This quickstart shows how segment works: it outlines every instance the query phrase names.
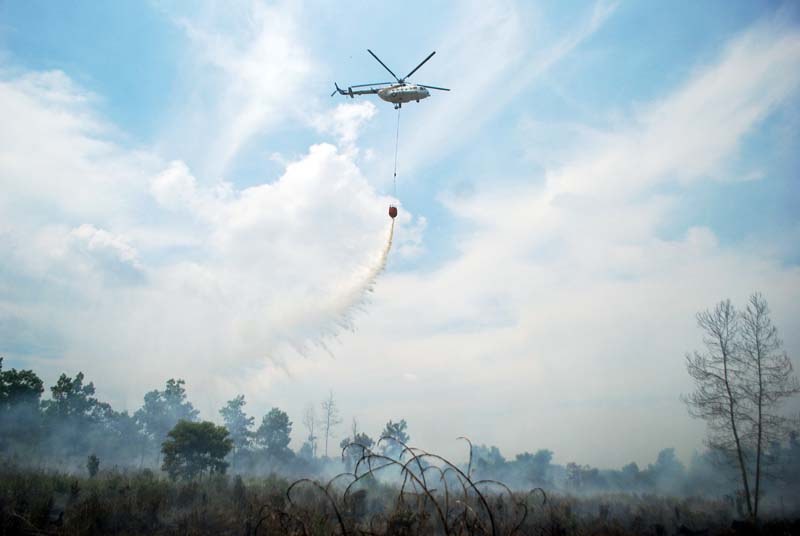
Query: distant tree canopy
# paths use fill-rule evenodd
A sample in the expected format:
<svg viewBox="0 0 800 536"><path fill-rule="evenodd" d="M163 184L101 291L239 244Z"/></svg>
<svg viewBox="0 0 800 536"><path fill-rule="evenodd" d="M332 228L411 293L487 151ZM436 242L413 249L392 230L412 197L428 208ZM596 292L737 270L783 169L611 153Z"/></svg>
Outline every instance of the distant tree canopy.
<svg viewBox="0 0 800 536"><path fill-rule="evenodd" d="M0 451L12 448L23 448L27 444L37 441L40 429L41 416L40 411L40 399L44 390L42 381L33 371L12 369L3 371L3 358L0 356L0 431Z"/></svg>
<svg viewBox="0 0 800 536"><path fill-rule="evenodd" d="M224 407L219 412L223 419L225 425L229 432L234 448L234 452L247 448L250 444L254 435L251 429L254 423L254 417L246 415L243 409L246 403L244 395L240 395L228 401Z"/></svg>
<svg viewBox="0 0 800 536"><path fill-rule="evenodd" d="M593 468L588 465L581 465L574 462L571 462L566 465L566 482L567 488L576 491L581 490L602 489L608 486L606 480L597 468Z"/></svg>
<svg viewBox="0 0 800 536"><path fill-rule="evenodd" d="M95 389L93 382L84 385L84 374L80 371L74 379L62 373L55 385L51 387L51 399L43 403L45 415L52 418L67 419L92 420L96 421L102 419L111 408L107 403L103 403L94 397Z"/></svg>
<svg viewBox="0 0 800 536"><path fill-rule="evenodd" d="M661 450L658 454L656 462L648 466L648 470L654 481L655 486L666 491L677 492L681 491L675 487L682 483L685 472L685 467L676 457L674 448L667 448Z"/></svg>
<svg viewBox="0 0 800 536"><path fill-rule="evenodd" d="M172 479L193 479L205 473L224 473L228 465L224 459L233 447L233 443L229 436L227 429L207 421L199 422L180 420L168 434L168 439L162 443L162 451L164 458L162 469L167 472Z"/></svg>
<svg viewBox="0 0 800 536"><path fill-rule="evenodd" d="M407 429L407 424L404 418L398 422L388 421L383 430L379 439L384 454L391 457L395 457L399 456L403 449L399 442L407 444L410 439Z"/></svg>
<svg viewBox="0 0 800 536"><path fill-rule="evenodd" d="M354 447L354 450L358 452L360 457L362 451L365 449L370 449L374 444L374 440L367 434L363 432L357 432L354 436L343 439L340 443L340 448Z"/></svg>
<svg viewBox="0 0 800 536"><path fill-rule="evenodd" d="M41 396L44 391L42 380L31 370L21 370L13 369L3 371L3 358L0 356L0 407L7 409L12 406L21 405L38 406Z"/></svg>
<svg viewBox="0 0 800 536"><path fill-rule="evenodd" d="M187 399L184 379L171 379L166 382L164 391L154 390L145 394L143 407L138 410L134 416L152 441L159 443L165 438L170 430L181 420L195 421L199 413Z"/></svg>
<svg viewBox="0 0 800 536"><path fill-rule="evenodd" d="M348 471L352 469L360 458L369 450L374 446L374 441L370 436L363 432L355 431L354 436L343 439L340 443L340 447L343 451L345 455L345 461Z"/></svg>
<svg viewBox="0 0 800 536"><path fill-rule="evenodd" d="M62 373L55 385L50 388L52 398L42 403L46 433L61 439L63 449L70 454L79 455L89 449L93 441L97 440L94 434L101 433L97 425L113 419L114 412L109 404L101 402L94 396L96 390L92 381L84 385L84 375L81 371L73 378Z"/></svg>
<svg viewBox="0 0 800 536"><path fill-rule="evenodd" d="M546 485L550 483L548 473L551 463L553 455L553 451L546 449L540 449L534 454L526 452L516 455L516 462L527 467L526 475L532 485L541 486Z"/></svg>
<svg viewBox="0 0 800 536"><path fill-rule="evenodd" d="M286 413L278 408L272 408L263 418L261 424L255 434L257 442L264 447L269 455L278 459L284 459L288 457L292 454L288 447L292 428L292 423Z"/></svg>
<svg viewBox="0 0 800 536"><path fill-rule="evenodd" d="M473 462L477 470L483 471L496 466L501 466L507 462L502 455L498 447L494 446L476 445L472 449Z"/></svg>
<svg viewBox="0 0 800 536"><path fill-rule="evenodd" d="M112 410L103 424L105 440L104 443L114 446L114 451L121 456L126 457L131 460L142 457L148 442L141 425L137 420L126 411L118 412Z"/></svg>

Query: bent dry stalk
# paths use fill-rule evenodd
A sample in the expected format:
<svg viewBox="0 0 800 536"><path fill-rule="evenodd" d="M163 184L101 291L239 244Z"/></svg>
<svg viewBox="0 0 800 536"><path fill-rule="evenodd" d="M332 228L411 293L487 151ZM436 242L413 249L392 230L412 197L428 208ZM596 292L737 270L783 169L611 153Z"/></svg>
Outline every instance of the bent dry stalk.
<svg viewBox="0 0 800 536"><path fill-rule="evenodd" d="M394 437L384 436L375 444L394 443L400 448L395 457L388 454L394 450L386 447L382 453L357 442L348 443L342 450L342 459L351 455L351 449L360 454L352 472L339 473L324 483L306 478L295 481L288 487L286 494L292 513L273 508L283 526L293 525L305 534L313 524L311 519L303 519L292 494L300 486L305 486L318 493L331 508L326 515L339 534L380 534L417 527L416 532L434 531L445 535L466 533L491 535L504 534L519 534L528 516L528 499L538 491L543 495L543 505L547 503L547 496L542 488L535 488L520 498L507 485L495 480L473 480L471 476L472 445L468 438L461 438L470 444L470 462L465 473L460 467L443 457L409 445ZM364 491L355 491L357 485L372 484L377 474L388 468L395 468L403 479L396 492L394 512L374 512L366 522L358 522L364 515ZM497 487L501 489L497 506L493 507L482 488ZM451 501L450 488L452 482L461 487L462 497ZM430 486L434 483L425 474L430 471L437 472L441 490ZM509 497L513 508L506 510L500 504L505 493ZM263 520L263 512L260 512L256 533ZM340 483L351 480L342 488ZM435 519L434 525L427 524ZM314 514L306 511L306 516Z"/></svg>

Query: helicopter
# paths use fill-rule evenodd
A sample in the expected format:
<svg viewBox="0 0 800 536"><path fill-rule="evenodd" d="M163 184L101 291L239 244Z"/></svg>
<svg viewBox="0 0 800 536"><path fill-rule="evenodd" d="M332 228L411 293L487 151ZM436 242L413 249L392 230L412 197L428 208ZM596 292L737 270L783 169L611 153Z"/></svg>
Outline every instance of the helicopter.
<svg viewBox="0 0 800 536"><path fill-rule="evenodd" d="M402 104L414 101L418 102L430 96L429 89L445 91L450 91L450 89L422 84L409 83L405 81L412 75L436 53L435 51L430 54L416 67L403 78L398 78L370 49L366 50L394 77L396 82L386 82L354 85L342 90L335 82L335 89L331 96L332 97L338 93L353 98L357 95L376 94L383 100L394 104L394 109L400 109ZM379 89L375 86L388 86ZM353 89L355 88L369 88L367 89Z"/></svg>

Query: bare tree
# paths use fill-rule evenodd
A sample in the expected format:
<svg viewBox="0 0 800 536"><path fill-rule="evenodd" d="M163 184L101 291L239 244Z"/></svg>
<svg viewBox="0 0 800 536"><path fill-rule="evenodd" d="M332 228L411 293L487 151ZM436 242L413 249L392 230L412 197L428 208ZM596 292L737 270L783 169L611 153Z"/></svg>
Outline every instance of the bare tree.
<svg viewBox="0 0 800 536"><path fill-rule="evenodd" d="M316 427L319 422L313 405L309 404L306 408L303 418L303 424L308 432L308 436L307 440L311 447L312 458L316 458L317 452L317 442Z"/></svg>
<svg viewBox="0 0 800 536"><path fill-rule="evenodd" d="M738 330L738 315L729 299L718 303L713 311L704 311L697 314L697 324L704 332L703 341L707 351L703 354L696 352L686 355L686 364L688 372L695 380L697 390L684 398L693 417L704 419L707 423L709 431L707 442L710 448L720 450L736 458L741 473L742 483L747 501L748 513L752 515L748 477L739 429L741 393L737 391L738 378L741 374L741 364L735 355L736 337Z"/></svg>
<svg viewBox="0 0 800 536"><path fill-rule="evenodd" d="M325 457L328 457L328 443L330 438L333 437L333 428L342 422L338 407L331 391L328 398L321 403L322 411L322 417L320 423L321 423L325 439Z"/></svg>
<svg viewBox="0 0 800 536"><path fill-rule="evenodd" d="M755 444L755 485L753 514L754 518L758 516L764 445L785 439L790 431L790 420L779 414L779 410L783 399L800 393L800 386L796 377L792 376L792 365L788 356L782 349L782 343L770 318L768 304L760 293L755 293L750 298L746 308L741 314L741 330L738 348L744 366L745 376L743 380L742 392L747 404L749 411L742 413L746 425L749 442Z"/></svg>
<svg viewBox="0 0 800 536"><path fill-rule="evenodd" d="M703 341L706 348L704 353L695 352L686 356L687 370L695 381L696 390L684 399L692 416L704 419L708 426L707 444L711 448L722 452L739 468L748 514L753 520L757 520L760 489L762 448L765 439L778 440L785 436L787 421L776 412L782 399L800 392L796 379L791 376L792 367L787 355L781 352L782 344L768 316L769 312L766 302L760 294L753 294L744 313L739 314L729 300L722 301L711 311L697 313L697 323L704 333ZM751 493L749 469L755 461L755 491Z"/></svg>

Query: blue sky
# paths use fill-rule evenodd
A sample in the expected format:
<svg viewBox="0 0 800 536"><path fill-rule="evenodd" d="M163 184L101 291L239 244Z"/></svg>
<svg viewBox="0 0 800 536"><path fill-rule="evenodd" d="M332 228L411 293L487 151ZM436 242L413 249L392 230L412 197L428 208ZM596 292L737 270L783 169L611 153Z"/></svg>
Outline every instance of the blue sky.
<svg viewBox="0 0 800 536"><path fill-rule="evenodd" d="M555 450L557 461L582 461L606 466L653 460L660 447L675 446L685 459L702 442L702 424L690 420L677 396L691 388L681 356L701 343L692 315L728 296L741 304L752 290L764 292L791 356L799 354L800 232L797 133L800 126L800 12L789 2L508 2L429 2L388 7L366 2L261 3L131 2L0 2L0 108L6 120L0 131L0 182L7 193L0 202L0 254L11 260L0 269L0 350L11 366L36 368L50 381L60 372L84 370L114 405L136 409L143 393L175 375L186 378L192 398L208 419L229 398L244 392L255 414L279 404L299 423L302 409L333 390L345 411L375 433L387 419L408 418L415 443L447 453L464 433L478 442L497 444L506 455L544 447ZM373 95L355 100L328 97L335 81L342 86L386 79L367 47L403 75L434 49L437 54L412 79L453 89L402 108L398 192L401 211L388 268L366 303L354 298L386 237L396 111ZM581 442L581 430L593 431L598 443L588 450ZM633 430L638 438L619 444Z"/></svg>

